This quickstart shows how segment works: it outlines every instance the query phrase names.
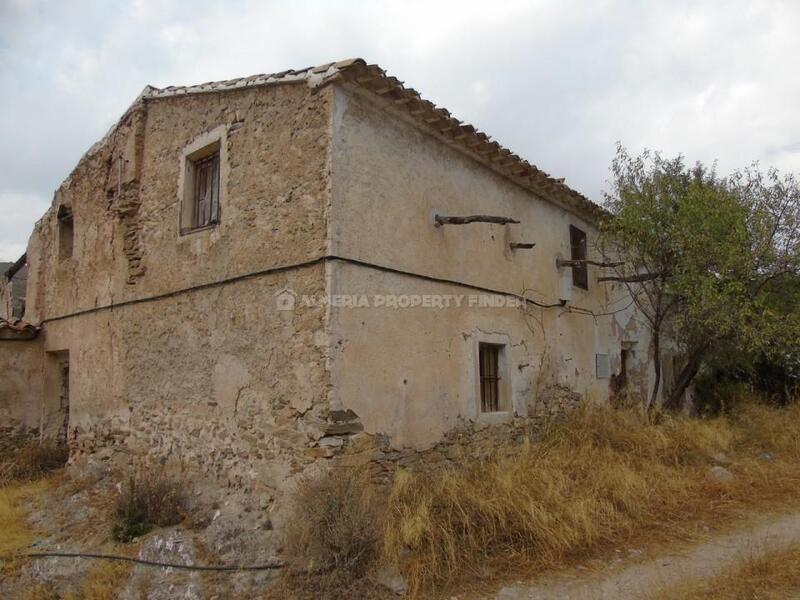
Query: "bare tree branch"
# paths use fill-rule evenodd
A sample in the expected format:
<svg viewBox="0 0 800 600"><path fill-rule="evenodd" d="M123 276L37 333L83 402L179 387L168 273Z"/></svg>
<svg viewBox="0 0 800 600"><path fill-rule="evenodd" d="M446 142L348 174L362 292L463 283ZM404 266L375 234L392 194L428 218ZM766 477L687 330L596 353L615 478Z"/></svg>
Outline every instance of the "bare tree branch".
<svg viewBox="0 0 800 600"><path fill-rule="evenodd" d="M611 268L624 265L624 262L603 262L586 259L574 260L556 259L557 267L581 267L585 265L591 265L606 268Z"/></svg>
<svg viewBox="0 0 800 600"><path fill-rule="evenodd" d="M624 276L610 276L598 277L597 282L613 282L638 283L652 281L660 278L666 276L666 273L643 273L643 274Z"/></svg>

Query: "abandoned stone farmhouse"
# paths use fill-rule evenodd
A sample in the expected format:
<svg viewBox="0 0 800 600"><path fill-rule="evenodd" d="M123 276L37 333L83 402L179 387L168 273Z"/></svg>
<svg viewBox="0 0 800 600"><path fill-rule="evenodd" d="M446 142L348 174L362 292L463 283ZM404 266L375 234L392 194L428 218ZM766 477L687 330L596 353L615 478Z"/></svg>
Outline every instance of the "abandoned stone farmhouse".
<svg viewBox="0 0 800 600"><path fill-rule="evenodd" d="M112 448L180 458L209 474L242 482L260 480L274 487L319 460L333 457L355 437L378 437L388 450L430 450L452 431L473 430L553 410L580 399L606 403L615 393L646 393L653 377L648 330L622 285L597 281L605 269L593 264L600 207L430 102L378 67L356 59L316 67L186 87L146 88L106 136L88 151L54 195L52 206L35 226L23 261L28 266L24 314L6 315L0 330L0 421L4 430L36 432L64 440L74 455Z"/></svg>

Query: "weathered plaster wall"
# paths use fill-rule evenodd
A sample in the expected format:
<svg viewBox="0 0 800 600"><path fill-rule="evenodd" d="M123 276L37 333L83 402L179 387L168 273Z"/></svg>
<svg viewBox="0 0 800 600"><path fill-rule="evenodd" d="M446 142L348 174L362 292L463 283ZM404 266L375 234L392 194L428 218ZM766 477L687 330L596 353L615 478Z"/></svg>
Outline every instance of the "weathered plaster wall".
<svg viewBox="0 0 800 600"><path fill-rule="evenodd" d="M524 416L535 409L527 403L537 397L536 389L553 383L540 380L540 363L549 360L541 334L531 332L526 326L526 318L533 324L534 317L525 317L520 308L467 308L471 291L452 285L420 282L416 279L345 264L337 265L334 276L334 293L370 297L382 294L402 296L429 294L464 296L461 308L385 308L381 307L339 308L333 310L333 405L352 410L359 415L367 432L388 434L394 447L427 447L438 441L445 432L463 425L464 420L478 418L479 400L477 381L477 344L481 341L506 344L510 391L514 412Z"/></svg>
<svg viewBox="0 0 800 600"><path fill-rule="evenodd" d="M29 244L30 279L27 321L44 322L43 352L70 352L70 444L77 453L114 445L179 459L233 485L279 487L313 460L306 448L326 432L328 380L324 307L278 312L275 294L287 287L308 296L325 292L324 264L266 274L262 271L316 259L324 253L327 231L330 93L296 84L211 94L199 94L147 101L130 112L116 131L83 159L55 196L53 207L39 222ZM180 237L178 230L180 159L185 147L204 135L222 129L221 223L215 228ZM68 204L74 215L74 250L71 258L59 258L57 208ZM46 399L57 392L44 389Z"/></svg>
<svg viewBox="0 0 800 600"><path fill-rule="evenodd" d="M302 85L284 85L210 94L187 95L150 100L127 115L121 127L100 146L83 159L55 195L53 207L37 225L32 241L34 256L30 256L33 297L29 299L28 320L33 321L127 300L150 296L273 267L300 262L320 255L325 248L328 171L329 90L314 91ZM182 236L178 233L178 188L182 150L194 140L220 127L224 128L226 161L222 162L221 221L218 227ZM58 259L57 207L62 203L72 207L75 225L73 258Z"/></svg>
<svg viewBox="0 0 800 600"><path fill-rule="evenodd" d="M300 84L153 99L134 106L115 131L83 159L55 196L53 207L37 225L27 252L30 265L27 320L44 323L41 364L70 352L70 441L77 452L118 445L185 460L234 485L276 487L320 456L331 456L342 444L339 434L386 434L391 446L425 448L435 445L447 431L475 421L482 427L498 417L477 417L477 344L481 341L505 343L503 387L510 400L508 416L542 414L582 397L601 402L609 398L609 380L595 378L595 354L610 354L612 373L618 370L622 343L635 350L630 374L648 370L649 339L621 289L597 284L591 268L589 292L572 287L570 269L556 269L555 259L569 256L568 226L572 223L597 236L591 224L533 195L402 119L376 101L333 86L312 90ZM221 145L220 225L184 236L179 235L181 158L188 148L219 134ZM276 294L287 287L299 296L320 297L326 293L355 296L436 294L462 298L460 306L443 309L297 305L293 311L277 311ZM471 285L531 297L548 304L568 299L567 309L493 308L473 305ZM436 213L454 215L484 213L518 218L520 225L432 226ZM75 214L73 256L61 257L57 211L64 204ZM371 268L334 260L271 273L263 271L316 260L327 253L374 264ZM451 280L446 284L380 270L380 266ZM42 394L51 401L57 391L56 381L44 376ZM534 250L511 251L511 241L536 242Z"/></svg>
<svg viewBox="0 0 800 600"><path fill-rule="evenodd" d="M333 341L333 405L352 409L362 417L368 432L387 433L396 445L430 446L461 418L474 418L477 391L473 345L480 331L507 338L515 410L520 414L547 400L552 389L570 389L591 400L602 402L609 398L609 380L595 378L595 354L610 354L613 373L618 369L623 340L636 347L634 371L646 369L650 339L631 308L608 316L627 305L624 290L596 282L597 269L590 267L589 292L571 286L571 270L555 268L556 257L569 258L569 224L588 232L591 258L597 233L591 224L535 196L413 126L371 98L338 87L334 115L333 207L330 227L332 254L419 274L531 297L548 304L568 299L568 309L534 309L526 316L518 309L497 310L466 305L447 309L333 308L331 318ZM363 267L336 265L333 280L338 294L479 294L469 287L440 284ZM488 214L518 218L520 225L432 226L436 213L446 215ZM510 241L537 243L533 250L509 250Z"/></svg>
<svg viewBox="0 0 800 600"><path fill-rule="evenodd" d="M40 340L21 342L8 342L0 343L0 364L3 368L0 374L0 449L4 448L5 443L32 433L38 433L43 426L47 429L48 419L58 408L58 404L43 404L44 364Z"/></svg>
<svg viewBox="0 0 800 600"><path fill-rule="evenodd" d="M324 401L328 386L323 308L277 311L273 295L288 286L304 294L319 294L325 289L322 265L283 274L255 278L157 301L121 307L110 313L91 314L48 324L46 348L51 351L69 348L71 377L71 445L74 452L95 452L107 447L126 447L140 453L178 459L227 484L249 488L258 485L278 488L293 474L301 471L310 459L304 452L311 442L323 436L328 409Z"/></svg>

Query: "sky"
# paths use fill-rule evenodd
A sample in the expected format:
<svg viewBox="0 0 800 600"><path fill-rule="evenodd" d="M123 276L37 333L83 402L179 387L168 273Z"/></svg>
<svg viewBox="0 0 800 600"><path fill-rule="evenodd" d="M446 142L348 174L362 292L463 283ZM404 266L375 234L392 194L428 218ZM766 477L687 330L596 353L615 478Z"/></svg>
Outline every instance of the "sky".
<svg viewBox="0 0 800 600"><path fill-rule="evenodd" d="M755 161L789 172L800 172L800 1L764 1L528 0L458 1L416 0L331 1L165 0L90 1L0 0L0 259L13 261L23 253L33 226L51 203L53 193L87 149L106 132L146 85L182 85L310 66L358 56L376 63L464 121L475 125L507 147L595 200L601 202L617 141L638 154L644 147L717 165L722 174Z"/></svg>

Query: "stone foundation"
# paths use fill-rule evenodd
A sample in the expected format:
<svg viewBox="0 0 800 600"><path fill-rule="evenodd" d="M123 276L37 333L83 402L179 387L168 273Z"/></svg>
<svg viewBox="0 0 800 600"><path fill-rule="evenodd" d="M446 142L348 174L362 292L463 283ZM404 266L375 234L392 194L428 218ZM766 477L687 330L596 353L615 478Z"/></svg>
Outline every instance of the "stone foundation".
<svg viewBox="0 0 800 600"><path fill-rule="evenodd" d="M467 461L477 461L495 458L501 453L507 453L528 440L536 439L548 423L565 417L580 406L582 400L579 395L559 387L554 387L535 404L538 408L528 417L516 417L503 423L491 424L462 421L459 426L446 433L441 441L428 449L420 450L410 448L394 449L386 436L354 431L358 427L356 419L350 422L351 430L337 435L329 435L318 440L306 453L316 458L330 459L329 465L334 468L353 467L363 467L369 469L372 482L383 485L391 483L397 469L404 468L423 471L449 465L461 464Z"/></svg>

